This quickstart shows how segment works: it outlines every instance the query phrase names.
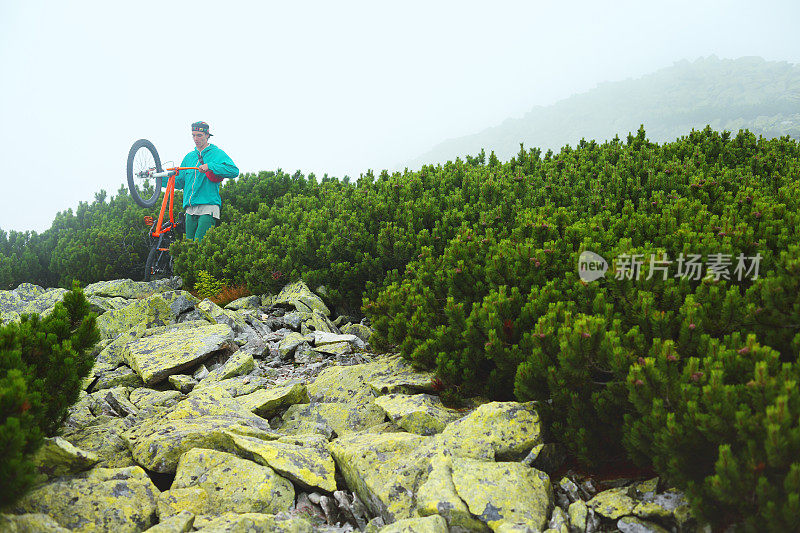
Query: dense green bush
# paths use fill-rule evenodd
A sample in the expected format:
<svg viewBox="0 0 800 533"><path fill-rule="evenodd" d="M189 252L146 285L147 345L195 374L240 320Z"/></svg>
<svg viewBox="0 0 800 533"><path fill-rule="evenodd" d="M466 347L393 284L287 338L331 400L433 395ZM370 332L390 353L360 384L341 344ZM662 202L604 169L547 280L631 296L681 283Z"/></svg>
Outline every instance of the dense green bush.
<svg viewBox="0 0 800 533"><path fill-rule="evenodd" d="M744 516L758 516L775 530L791 522L799 492L795 486L794 439L800 406L791 396L775 404L795 380L800 352L800 275L796 249L800 227L800 146L789 138L767 141L742 132L734 138L707 129L661 147L647 142L642 132L623 143L584 143L574 150L567 147L558 155L548 154L527 173L517 173L522 156L485 178L503 180L503 188L523 206L504 228L484 218L477 224L464 225L439 255L425 250L365 302L365 310L376 328L378 345L397 348L419 366L430 367L464 394L480 393L495 398L537 399L555 437L584 464L607 464L625 459L624 450L641 465L654 467L672 482L688 490L699 511L717 524ZM706 405L697 406L698 372L709 376L711 366L744 367L722 382L745 391L755 372L739 359L748 353L728 350L726 359L708 359L715 342L727 345L736 334L765 348L780 368L769 367L771 395L759 403L745 396L723 410L712 406L724 396L711 392ZM645 259L639 280L613 275L625 254L671 258L667 279ZM586 249L600 254L613 263L604 279L587 283L578 278L578 258ZM696 278L676 276L680 255L699 254L706 265ZM714 254L729 255L728 279L705 270ZM760 254L759 274L737 270L739 254L748 259ZM775 448L777 411L781 411L781 460L767 461ZM755 413L749 421L760 429L744 434L734 428L744 412ZM768 465L745 480L732 474L746 462L748 468ZM714 433L696 421L697 408L705 413L707 428L727 427L728 433ZM646 378L635 373L651 367L653 359L665 366ZM688 383L689 389L679 394L661 381L674 382ZM652 402L648 394L673 399L668 406ZM749 495L748 505L733 506L739 493ZM534 187L514 187L518 178Z"/></svg>
<svg viewBox="0 0 800 533"><path fill-rule="evenodd" d="M800 248L792 245L779 259L778 276L759 279L748 292L759 305L750 304L746 320L756 322L755 329L784 349L784 354L757 341L758 335L734 332L719 340L703 333L696 348L668 340L654 342L649 355L632 366L627 379L628 394L636 410L625 417L625 446L639 464L652 464L674 482L685 488L695 507L706 518L720 524L744 517L749 530L792 531L800 527L800 363L800 334L797 327L800 284ZM742 305L732 301L729 305Z"/></svg>
<svg viewBox="0 0 800 533"><path fill-rule="evenodd" d="M218 280L206 271L201 271L197 273L197 280L194 285L197 293L200 298L210 298L217 295L225 286L225 282Z"/></svg>
<svg viewBox="0 0 800 533"><path fill-rule="evenodd" d="M479 394L495 399L537 400L555 438L585 464L606 464L630 459L656 468L668 479L687 489L704 515L720 523L738 514L787 516L794 507L794 463L769 459L776 409L786 409L788 420L800 416L795 400L780 393L794 378L800 352L800 270L796 250L800 220L800 144L789 138L766 140L743 130L734 136L707 128L662 146L648 141L644 131L600 144L584 140L557 153L523 149L505 164L492 153L411 171L363 175L355 182L276 172L245 175L223 183L223 221L200 242L181 240L172 245L176 269L189 287L203 286L199 272L256 294L277 291L287 282L302 277L312 288L324 284L328 301L339 314L358 315L361 305L377 330L372 344L397 351L420 367L434 368L451 396ZM118 275L144 259L145 246L126 249L123 243L100 246L108 235L144 236L139 210L122 191L114 200L101 199L58 217L52 229L40 235L0 233L0 283L20 282L20 263L42 284L66 283L71 275L85 282ZM720 383L733 387L737 408L723 412L698 403L699 371L706 377L718 365L737 368ZM734 509L726 498L749 486L722 466L730 458L764 465L747 508ZM607 258L611 269L600 281L581 281L577 261L586 250ZM692 444L651 428L669 419L672 428L688 427L696 413L709 421L687 432L700 439L695 459ZM752 420L763 427L744 436L717 433L707 428L736 425L737 412L753 412ZM765 372L773 394L759 404L743 390L757 372ZM766 370L739 361L738 339L745 339L768 363ZM614 274L636 253L642 256L641 277ZM758 274L740 269L739 258L760 258ZM649 391L670 391L675 404L656 404ZM785 486L785 499L765 490L762 479ZM703 260L698 276L680 276L690 272L693 253ZM707 270L714 257L731 263L717 272ZM670 260L665 278L650 257Z"/></svg>
<svg viewBox="0 0 800 533"><path fill-rule="evenodd" d="M0 289L12 289L24 282L35 283L47 287L69 287L74 279L86 284L102 280L126 278L141 280L149 248L146 226L142 216L155 214L151 211L137 207L123 186L114 197L108 198L105 191L96 194L93 203L81 202L76 210L68 210L57 214L51 227L42 233L12 231L8 233L0 230ZM176 202L180 205L180 190Z"/></svg>
<svg viewBox="0 0 800 533"><path fill-rule="evenodd" d="M90 351L99 339L94 315L89 313L89 306L81 290L77 286L70 292L66 293L62 303L57 303L51 315L41 318L37 315L24 315L19 324L11 323L0 328L0 480L0 508L21 497L34 480L34 466L27 457L40 446L43 436L52 436L63 423L68 407L77 401L82 381L89 373L95 361Z"/></svg>

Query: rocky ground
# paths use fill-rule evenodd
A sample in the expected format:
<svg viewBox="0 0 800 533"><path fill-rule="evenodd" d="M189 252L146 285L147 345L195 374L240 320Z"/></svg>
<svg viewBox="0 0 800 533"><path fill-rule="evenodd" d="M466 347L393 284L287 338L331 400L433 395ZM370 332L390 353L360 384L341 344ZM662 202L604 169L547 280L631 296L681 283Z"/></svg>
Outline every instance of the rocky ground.
<svg viewBox="0 0 800 533"><path fill-rule="evenodd" d="M683 532L700 530L682 494L651 479L596 480L575 474L553 477L560 465L558 448L546 442L534 403L473 401L471 408L456 410L444 406L434 391L431 374L416 371L396 355L377 355L369 352L369 328L340 317L333 321L322 299L300 282L286 286L280 294L241 298L224 309L181 290L179 278L148 283L119 280L92 284L84 290L96 313L103 340L96 347L96 365L59 436L49 439L36 457L41 483L0 518L0 531L227 532L239 531L346 532L546 531L551 532ZM0 317L5 323L27 312L47 313L65 291L25 284L12 291L0 291Z"/></svg>

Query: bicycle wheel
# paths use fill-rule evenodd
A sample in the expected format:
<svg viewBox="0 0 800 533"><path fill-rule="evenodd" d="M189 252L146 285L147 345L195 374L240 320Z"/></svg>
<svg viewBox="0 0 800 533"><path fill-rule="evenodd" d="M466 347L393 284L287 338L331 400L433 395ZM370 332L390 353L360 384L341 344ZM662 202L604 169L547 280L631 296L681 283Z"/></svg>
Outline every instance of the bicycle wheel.
<svg viewBox="0 0 800 533"><path fill-rule="evenodd" d="M133 144L129 152L127 162L127 177L130 193L136 203L141 207L150 208L154 206L160 193L162 185L161 178L151 178L152 171L163 172L159 156L152 142L145 139L140 139Z"/></svg>
<svg viewBox="0 0 800 533"><path fill-rule="evenodd" d="M173 272L173 261L168 251L159 250L157 245L153 245L150 250L145 266L144 279L145 282L162 278L171 277Z"/></svg>

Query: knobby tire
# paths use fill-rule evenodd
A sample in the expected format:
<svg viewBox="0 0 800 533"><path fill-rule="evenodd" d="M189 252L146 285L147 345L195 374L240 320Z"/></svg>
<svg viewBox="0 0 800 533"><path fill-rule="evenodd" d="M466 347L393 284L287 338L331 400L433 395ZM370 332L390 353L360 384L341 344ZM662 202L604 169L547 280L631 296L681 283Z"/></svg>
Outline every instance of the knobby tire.
<svg viewBox="0 0 800 533"><path fill-rule="evenodd" d="M130 194L137 205L146 208L150 208L154 207L160 194L162 186L162 178L155 178L154 189L152 196L146 199L142 198L137 187L137 178L134 177L134 172L142 169L134 169L134 165L137 152L143 149L149 151L153 158L155 166L156 172L163 172L159 155L153 143L146 139L140 139L135 142L130 149L127 161L127 177Z"/></svg>

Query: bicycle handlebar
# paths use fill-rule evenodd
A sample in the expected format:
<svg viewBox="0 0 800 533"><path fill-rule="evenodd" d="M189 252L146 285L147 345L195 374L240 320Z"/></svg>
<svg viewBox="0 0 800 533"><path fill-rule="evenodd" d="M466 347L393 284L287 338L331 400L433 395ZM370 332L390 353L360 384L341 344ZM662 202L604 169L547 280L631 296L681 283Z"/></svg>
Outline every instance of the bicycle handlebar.
<svg viewBox="0 0 800 533"><path fill-rule="evenodd" d="M174 168L169 168L162 172L152 173L150 177L157 178L166 178L177 173L177 171L186 170L201 170L197 167L172 167Z"/></svg>

